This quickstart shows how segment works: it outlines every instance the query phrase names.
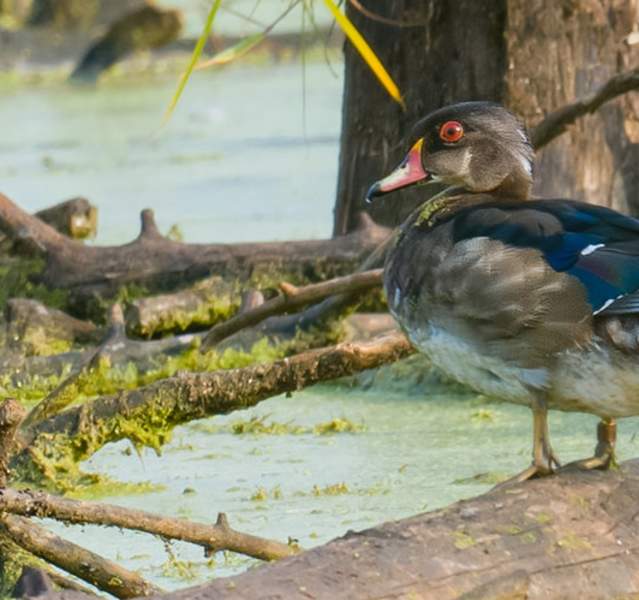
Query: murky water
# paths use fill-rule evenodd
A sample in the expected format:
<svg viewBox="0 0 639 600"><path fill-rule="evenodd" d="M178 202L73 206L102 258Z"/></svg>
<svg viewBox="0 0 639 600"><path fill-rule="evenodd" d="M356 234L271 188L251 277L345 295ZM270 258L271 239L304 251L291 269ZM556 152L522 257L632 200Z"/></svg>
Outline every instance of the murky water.
<svg viewBox="0 0 639 600"><path fill-rule="evenodd" d="M136 235L138 210L152 206L163 231L177 223L189 241L226 241L315 237L329 235L337 164L341 85L322 64L311 64L306 76L306 120L303 116L301 69L295 64L264 68L246 66L195 76L172 122L159 132L162 112L175 85L174 77L104 85L97 91L71 89L65 86L6 89L0 96L0 189L32 211L78 193L87 196L100 207L99 243L126 241ZM179 427L161 458L147 451L140 458L124 443L106 447L87 466L123 481L147 481L164 487L160 492L110 499L124 505L211 522L221 510L237 529L282 540L295 537L306 548L347 532L434 508L486 491L495 476L517 472L529 463L531 418L526 408L485 403L482 399L428 377L421 385L404 386L388 381L366 387L324 386L264 402L253 410ZM139 571L167 590L240 571L253 561L217 555L210 563L198 548L176 542L171 549L183 563L181 572L171 565L163 542L146 535L105 529L54 526L63 535ZM568 460L587 455L594 446L595 419L586 415L552 414L552 439L561 458ZM229 424L255 416L301 428L302 432L273 435L233 435ZM361 432L326 435L313 433L313 425L344 417L362 428ZM636 421L622 422L618 447L621 459L637 454Z"/></svg>
<svg viewBox="0 0 639 600"><path fill-rule="evenodd" d="M429 378L424 384L407 389L387 383L367 389L324 385L291 396L270 399L252 410L181 426L160 458L147 450L140 458L126 453L126 442L105 448L90 461L90 468L126 481L147 481L164 486L165 490L140 496L112 498L113 502L207 522L214 521L217 511L224 511L236 529L285 541L290 536L307 548L353 530L440 507L456 500L478 494L490 488L494 477L517 472L529 464L531 415L527 409L507 404L492 404ZM59 533L143 573L159 585L169 589L235 573L255 562L247 559L218 555L211 565L198 548L177 542L172 546L174 554L187 564L187 576L171 568L162 542L147 535L100 529L56 526ZM566 461L586 456L593 450L596 419L587 415L552 413L551 436L559 456ZM229 428L232 422L262 416L266 423L285 423L305 429L305 433L270 435L234 435ZM320 435L312 432L314 425L343 417L364 428L361 432ZM637 453L636 422L621 422L619 441L620 459Z"/></svg>
<svg viewBox="0 0 639 600"><path fill-rule="evenodd" d="M342 82L322 63L308 65L304 90L301 67L296 64L262 67L243 66L194 75L172 120L161 129L162 115L175 88L176 75L136 82L111 81L97 89L75 89L65 86L5 89L0 96L0 179L3 192L33 211L72 196L85 195L100 208L98 243L128 242L138 231L139 211L152 206L162 231L177 223L188 241L205 242L323 237L330 236L337 167Z"/></svg>

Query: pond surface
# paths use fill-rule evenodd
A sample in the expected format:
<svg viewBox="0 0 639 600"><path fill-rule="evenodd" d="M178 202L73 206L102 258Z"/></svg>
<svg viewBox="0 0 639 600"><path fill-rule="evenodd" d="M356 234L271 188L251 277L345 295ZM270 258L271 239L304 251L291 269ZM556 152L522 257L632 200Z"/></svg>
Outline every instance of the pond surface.
<svg viewBox="0 0 639 600"><path fill-rule="evenodd" d="M3 191L32 211L77 194L88 196L100 208L99 243L120 243L136 236L139 210L153 206L162 231L177 223L188 241L229 241L303 238L329 236L337 165L342 83L323 64L310 64L306 73L306 118L303 114L301 67L293 64L263 68L244 66L194 77L172 121L160 131L161 116L175 85L175 77L150 78L128 83L111 82L95 91L56 86L6 89L0 96L0 175ZM231 525L241 531L286 540L289 536L308 548L346 532L441 506L486 491L499 476L515 473L529 464L531 419L528 409L504 404L487 404L485 400L429 376L419 383L385 377L366 386L327 385L266 401L250 411L202 421L178 428L161 458L146 450L139 458L126 443L105 447L87 466L123 481L148 481L162 489L145 494L106 499L128 506L205 521L214 521L218 511L227 512ZM178 561L170 561L162 541L140 534L89 527L56 527L58 533L138 571L168 590L241 571L254 561L219 555L209 562L198 548L179 543L170 546ZM583 415L556 413L550 419L556 452L565 460L586 456L594 448L596 419ZM286 425L278 435L233 434L232 423L253 418ZM619 451L621 460L637 453L636 419L620 424ZM347 419L356 431L322 436L312 428L335 419Z"/></svg>
<svg viewBox="0 0 639 600"><path fill-rule="evenodd" d="M163 113L176 87L177 75L134 82L109 81L98 89L73 88L65 85L5 89L0 96L0 178L3 192L29 210L36 210L72 196L84 195L99 207L99 231L96 243L120 243L133 239L139 230L139 211L151 206L162 231L177 223L187 241L218 242L327 237L332 230L332 208L336 186L342 83L325 64L308 64L303 86L302 69L297 63L264 67L242 66L194 75L171 121L161 128Z"/></svg>

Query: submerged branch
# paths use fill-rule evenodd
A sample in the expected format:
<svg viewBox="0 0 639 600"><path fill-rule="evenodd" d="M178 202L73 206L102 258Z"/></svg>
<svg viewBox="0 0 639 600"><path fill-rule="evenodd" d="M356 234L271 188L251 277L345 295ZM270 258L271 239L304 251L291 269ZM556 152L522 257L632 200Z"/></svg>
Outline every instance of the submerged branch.
<svg viewBox="0 0 639 600"><path fill-rule="evenodd" d="M222 550L228 550L263 560L277 560L297 553L295 547L273 540L258 537L236 531L230 527L224 514L220 513L215 525L189 521L108 504L79 501L53 496L40 491L21 491L10 489L0 490L0 511L28 517L51 518L73 524L89 524L111 526L140 531L166 538L181 540L204 547L207 553Z"/></svg>

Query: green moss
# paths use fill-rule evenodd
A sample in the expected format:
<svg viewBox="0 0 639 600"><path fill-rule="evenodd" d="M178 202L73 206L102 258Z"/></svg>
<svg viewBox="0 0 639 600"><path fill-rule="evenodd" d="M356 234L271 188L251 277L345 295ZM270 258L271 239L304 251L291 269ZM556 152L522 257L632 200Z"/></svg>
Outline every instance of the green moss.
<svg viewBox="0 0 639 600"><path fill-rule="evenodd" d="M329 435L337 433L357 433L365 431L365 425L355 423L344 417L339 418L335 418L327 422L316 424L313 430L316 435Z"/></svg>
<svg viewBox="0 0 639 600"><path fill-rule="evenodd" d="M251 501L261 502L269 499L278 500L282 499L282 492L279 484L269 491L263 487L259 487L250 497Z"/></svg>
<svg viewBox="0 0 639 600"><path fill-rule="evenodd" d="M552 516L547 513L543 512L540 512L535 516L535 520L540 524L544 525L552 522Z"/></svg>
<svg viewBox="0 0 639 600"><path fill-rule="evenodd" d="M268 416L255 416L247 420L234 421L230 426L233 434L238 435L244 435L248 434L255 435L295 435L307 433L308 429L290 422L285 423L267 422Z"/></svg>
<svg viewBox="0 0 639 600"><path fill-rule="evenodd" d="M334 496L339 495L348 494L350 491L346 483L342 482L334 484L325 486L322 488L317 485L314 486L311 492L313 496Z"/></svg>
<svg viewBox="0 0 639 600"><path fill-rule="evenodd" d="M36 278L43 270L45 262L37 257L28 259L16 257L5 257L0 260L0 279L3 283L0 287L0 311L4 309L9 298L20 297L37 300L53 308L64 308L67 304L69 291L61 289L49 289L45 285L35 282Z"/></svg>
<svg viewBox="0 0 639 600"><path fill-rule="evenodd" d="M557 546L563 549L579 551L580 550L588 550L592 548L591 544L586 540L582 538L571 532L561 538L557 542Z"/></svg>
<svg viewBox="0 0 639 600"><path fill-rule="evenodd" d="M454 544L457 549L463 550L471 547L477 544L477 541L471 536L463 531L460 530L453 532Z"/></svg>

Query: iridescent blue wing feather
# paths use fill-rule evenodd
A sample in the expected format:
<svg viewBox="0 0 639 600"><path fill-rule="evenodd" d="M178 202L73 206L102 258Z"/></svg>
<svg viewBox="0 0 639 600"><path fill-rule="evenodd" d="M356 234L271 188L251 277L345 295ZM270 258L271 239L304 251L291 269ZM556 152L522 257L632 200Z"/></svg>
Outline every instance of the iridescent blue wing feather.
<svg viewBox="0 0 639 600"><path fill-rule="evenodd" d="M579 280L584 287L594 314L624 314L639 311L639 220L602 207L572 201L554 200L543 200L514 204L497 203L456 215L455 239L486 236L516 247L539 249L554 270L568 273Z"/></svg>

